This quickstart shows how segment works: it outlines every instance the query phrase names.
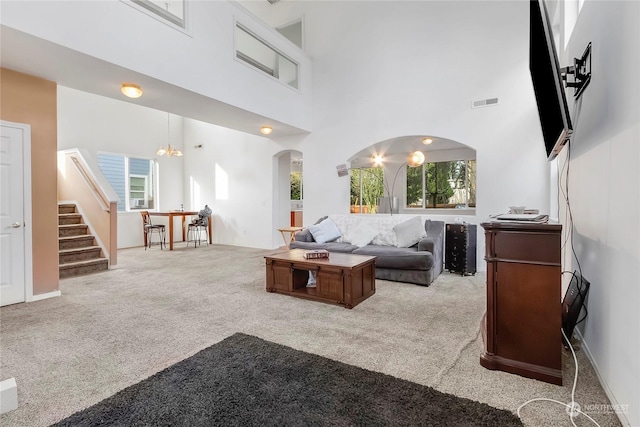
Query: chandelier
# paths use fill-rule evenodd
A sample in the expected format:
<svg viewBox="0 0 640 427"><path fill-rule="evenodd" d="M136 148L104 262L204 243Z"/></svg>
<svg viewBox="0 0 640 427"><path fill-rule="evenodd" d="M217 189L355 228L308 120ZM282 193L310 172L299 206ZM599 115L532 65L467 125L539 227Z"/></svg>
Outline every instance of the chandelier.
<svg viewBox="0 0 640 427"><path fill-rule="evenodd" d="M167 147L161 147L155 154L159 156L166 155L169 157L174 156L183 156L183 154L180 150L176 149L170 145L165 146Z"/></svg>
<svg viewBox="0 0 640 427"><path fill-rule="evenodd" d="M169 157L175 156L179 157L184 155L181 151L170 144L170 116L167 111L167 127L168 131L167 144L168 145L160 147L156 153L157 156L161 156L166 155Z"/></svg>

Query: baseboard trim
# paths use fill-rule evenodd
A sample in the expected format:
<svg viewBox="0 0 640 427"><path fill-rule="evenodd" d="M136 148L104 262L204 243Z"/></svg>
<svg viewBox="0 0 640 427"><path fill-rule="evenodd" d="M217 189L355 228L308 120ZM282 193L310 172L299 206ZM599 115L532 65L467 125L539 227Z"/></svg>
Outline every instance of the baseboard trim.
<svg viewBox="0 0 640 427"><path fill-rule="evenodd" d="M10 378L0 382L0 414L3 414L9 412L18 408L17 384L16 383L15 378Z"/></svg>
<svg viewBox="0 0 640 427"><path fill-rule="evenodd" d="M597 364L588 346L587 342L581 332L577 327L574 331L579 337L581 343L581 347L588 359L591 363L599 381L605 393L609 399L612 405L612 407L616 408L620 407L615 397L607 383L604 379L600 372ZM625 413L621 411L615 411L616 415L620 421L622 425L627 427L631 427L631 423L627 418Z"/></svg>
<svg viewBox="0 0 640 427"><path fill-rule="evenodd" d="M61 290L51 292L42 294L34 295L28 300L28 302L32 302L61 296Z"/></svg>

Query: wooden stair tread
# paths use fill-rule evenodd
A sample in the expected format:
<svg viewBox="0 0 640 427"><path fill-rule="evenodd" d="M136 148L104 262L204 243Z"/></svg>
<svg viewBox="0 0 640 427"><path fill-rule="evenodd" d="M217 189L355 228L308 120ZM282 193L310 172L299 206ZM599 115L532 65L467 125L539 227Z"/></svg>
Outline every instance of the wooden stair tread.
<svg viewBox="0 0 640 427"><path fill-rule="evenodd" d="M59 240L69 241L74 240L83 240L94 239L94 236L90 234L87 234L83 235L63 236L59 236Z"/></svg>
<svg viewBox="0 0 640 427"><path fill-rule="evenodd" d="M77 211L76 205L72 203L58 203L59 248L59 261L58 265L59 271L59 276L61 279L101 272L109 270L109 260L103 256L102 247L95 244L95 238L91 233L88 224L83 222L83 215Z"/></svg>
<svg viewBox="0 0 640 427"><path fill-rule="evenodd" d="M81 266L85 266L98 265L105 263L109 263L108 262L106 258L98 258L94 259L77 261L61 264L59 264L59 268L62 269L68 269Z"/></svg>
<svg viewBox="0 0 640 427"><path fill-rule="evenodd" d="M59 253L62 254L70 254L75 253L93 251L102 249L99 247L101 246L89 246L85 247L77 248L59 249Z"/></svg>

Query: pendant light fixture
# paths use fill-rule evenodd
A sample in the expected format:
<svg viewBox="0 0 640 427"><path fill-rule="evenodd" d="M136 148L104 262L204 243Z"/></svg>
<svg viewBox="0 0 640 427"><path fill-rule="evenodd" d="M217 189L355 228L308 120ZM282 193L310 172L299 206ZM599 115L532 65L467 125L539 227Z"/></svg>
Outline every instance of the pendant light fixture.
<svg viewBox="0 0 640 427"><path fill-rule="evenodd" d="M168 131L167 144L166 146L162 146L156 153L156 155L161 156L166 155L169 157L175 156L179 157L184 155L182 152L174 147L170 143L170 116L167 111L167 127Z"/></svg>

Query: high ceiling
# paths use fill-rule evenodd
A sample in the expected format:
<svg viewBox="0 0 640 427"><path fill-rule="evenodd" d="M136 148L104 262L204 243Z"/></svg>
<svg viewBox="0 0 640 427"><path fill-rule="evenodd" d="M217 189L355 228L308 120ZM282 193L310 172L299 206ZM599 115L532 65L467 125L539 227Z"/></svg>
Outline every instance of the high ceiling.
<svg viewBox="0 0 640 427"><path fill-rule="evenodd" d="M63 86L167 112L260 136L260 128L266 124L273 128L272 137L277 137L305 133L300 129L274 120L204 96L90 56L2 25L0 29L0 63L2 67L56 82ZM139 84L145 92L141 98L133 99L124 97L120 91L120 84L131 81Z"/></svg>

